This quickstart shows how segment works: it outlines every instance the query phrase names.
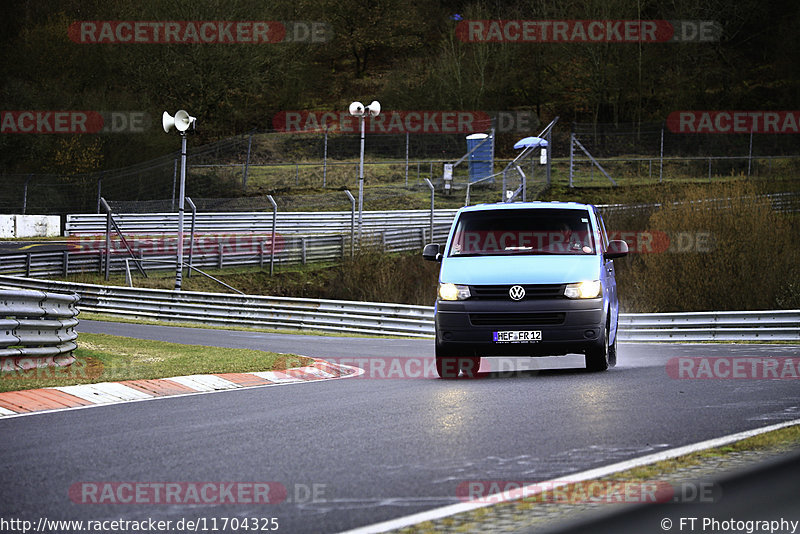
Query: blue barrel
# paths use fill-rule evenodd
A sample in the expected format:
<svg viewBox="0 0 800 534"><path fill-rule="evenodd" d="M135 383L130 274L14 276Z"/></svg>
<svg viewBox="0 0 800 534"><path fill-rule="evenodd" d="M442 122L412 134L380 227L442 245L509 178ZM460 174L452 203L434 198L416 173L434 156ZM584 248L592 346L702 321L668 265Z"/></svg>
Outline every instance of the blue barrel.
<svg viewBox="0 0 800 534"><path fill-rule="evenodd" d="M484 178L493 174L493 139L490 139L469 155L469 179L471 183ZM475 133L466 137L467 143L467 150L470 151L486 139L490 135L483 133Z"/></svg>

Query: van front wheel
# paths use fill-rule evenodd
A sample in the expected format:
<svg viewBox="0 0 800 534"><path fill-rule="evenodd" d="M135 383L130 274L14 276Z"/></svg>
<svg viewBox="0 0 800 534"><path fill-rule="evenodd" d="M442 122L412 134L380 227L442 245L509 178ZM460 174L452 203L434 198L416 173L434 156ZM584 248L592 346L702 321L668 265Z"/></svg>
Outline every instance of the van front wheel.
<svg viewBox="0 0 800 534"><path fill-rule="evenodd" d="M607 325L604 329L603 339L602 339L600 344L587 349L585 356L586 366L586 370L593 372L606 371L609 367L609 329Z"/></svg>

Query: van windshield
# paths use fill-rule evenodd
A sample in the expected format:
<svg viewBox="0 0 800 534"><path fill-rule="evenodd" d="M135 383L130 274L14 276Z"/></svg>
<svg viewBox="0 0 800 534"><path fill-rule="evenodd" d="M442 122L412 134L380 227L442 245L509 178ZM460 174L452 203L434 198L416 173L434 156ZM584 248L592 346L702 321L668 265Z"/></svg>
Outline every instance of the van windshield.
<svg viewBox="0 0 800 534"><path fill-rule="evenodd" d="M533 254L583 255L595 253L595 243L588 211L575 209L541 209L488 210L462 213L458 222L448 256L506 255Z"/></svg>

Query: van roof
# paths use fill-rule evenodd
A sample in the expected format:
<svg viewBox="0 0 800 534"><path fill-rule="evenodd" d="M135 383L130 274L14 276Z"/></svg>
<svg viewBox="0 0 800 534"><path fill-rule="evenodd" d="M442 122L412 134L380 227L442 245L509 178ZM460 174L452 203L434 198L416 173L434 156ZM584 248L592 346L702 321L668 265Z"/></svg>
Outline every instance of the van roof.
<svg viewBox="0 0 800 534"><path fill-rule="evenodd" d="M548 201L535 201L531 202L522 202L482 204L460 208L460 212L483 211L526 209L551 209L555 208L564 209L573 209L592 210L594 205L571 202Z"/></svg>

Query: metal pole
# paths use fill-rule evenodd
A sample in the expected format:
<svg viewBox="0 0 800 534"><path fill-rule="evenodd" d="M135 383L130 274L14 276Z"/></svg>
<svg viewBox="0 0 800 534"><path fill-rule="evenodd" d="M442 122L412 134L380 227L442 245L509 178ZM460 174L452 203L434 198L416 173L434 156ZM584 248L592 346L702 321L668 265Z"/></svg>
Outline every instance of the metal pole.
<svg viewBox="0 0 800 534"><path fill-rule="evenodd" d="M180 291L182 283L183 257L183 253L184 231L183 227L184 223L185 199L186 160L186 147L187 143L186 136L186 132L181 132L181 168L180 177L178 217L177 253L175 291Z"/></svg>
<svg viewBox="0 0 800 534"><path fill-rule="evenodd" d="M105 238L105 257L104 276L105 280L109 280L110 268L110 236L112 221L112 214L110 209L107 209L106 233Z"/></svg>
<svg viewBox="0 0 800 534"><path fill-rule="evenodd" d="M32 174L29 174L24 183L23 200L22 215L26 214L27 205L28 187L29 182L31 177L32 177ZM98 212L99 214L99 209Z"/></svg>
<svg viewBox="0 0 800 534"><path fill-rule="evenodd" d="M191 222L190 239L190 243L188 263L187 277L191 277L192 274L193 258L194 240L196 224L196 207L190 197L186 197L186 201L189 205L192 212Z"/></svg>
<svg viewBox="0 0 800 534"><path fill-rule="evenodd" d="M426 177L425 181L430 189L431 193L430 223L431 241L433 241L434 221L434 211L435 193L435 189L431 181Z"/></svg>
<svg viewBox="0 0 800 534"><path fill-rule="evenodd" d="M348 189L344 190L351 203L351 235L350 239L351 251L351 257L354 257L355 231L355 210L356 204L355 199Z"/></svg>
<svg viewBox="0 0 800 534"><path fill-rule="evenodd" d="M272 229L270 247L270 276L273 276L274 270L275 242L276 240L276 229L277 209L277 205L272 196L273 195L266 195L273 208L273 212Z"/></svg>
<svg viewBox="0 0 800 534"><path fill-rule="evenodd" d="M100 201L102 194L102 177L104 173L101 173L101 175L98 179L97 184L97 213L100 213L100 210L101 206Z"/></svg>
<svg viewBox="0 0 800 534"><path fill-rule="evenodd" d="M406 132L406 140L405 163L405 186L407 189L408 185L409 163L409 147L410 141L409 132Z"/></svg>
<svg viewBox="0 0 800 534"><path fill-rule="evenodd" d="M365 117L363 114L360 118L360 153L359 176L358 214L358 239L360 245L362 233L363 205L363 195L364 173L364 160L365 138Z"/></svg>
<svg viewBox="0 0 800 534"><path fill-rule="evenodd" d="M324 131L324 145L323 168L323 188L327 187L326 186L327 170L327 158L328 140L328 136L327 125Z"/></svg>
<svg viewBox="0 0 800 534"><path fill-rule="evenodd" d="M177 171L178 161L176 158L174 161L173 179L172 198L171 206L171 210L174 211L175 207L176 182L177 180Z"/></svg>
<svg viewBox="0 0 800 534"><path fill-rule="evenodd" d="M659 182L663 182L663 165L664 143L664 124L662 121L661 134L660 151L659 174Z"/></svg>
<svg viewBox="0 0 800 534"><path fill-rule="evenodd" d="M251 154L251 148L252 144L253 134L251 133L249 137L248 144L247 156L243 176L243 182L242 186L244 191L246 192L249 169L249 166ZM187 274L191 276L191 268Z"/></svg>
<svg viewBox="0 0 800 534"><path fill-rule="evenodd" d="M575 138L574 129L574 122L572 129L570 133L570 156L569 165L569 187L572 188L574 187L573 179L574 173L574 142Z"/></svg>
<svg viewBox="0 0 800 534"><path fill-rule="evenodd" d="M748 169L748 178L750 177L751 173L752 162L753 152L753 130L751 126L749 145Z"/></svg>
<svg viewBox="0 0 800 534"><path fill-rule="evenodd" d="M551 162L553 158L552 136L552 132L553 128L550 128L547 133L547 138L548 144L547 149L546 172L546 182L548 188L551 184Z"/></svg>

